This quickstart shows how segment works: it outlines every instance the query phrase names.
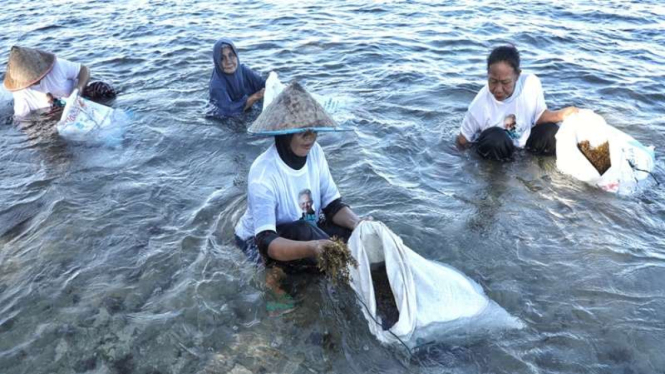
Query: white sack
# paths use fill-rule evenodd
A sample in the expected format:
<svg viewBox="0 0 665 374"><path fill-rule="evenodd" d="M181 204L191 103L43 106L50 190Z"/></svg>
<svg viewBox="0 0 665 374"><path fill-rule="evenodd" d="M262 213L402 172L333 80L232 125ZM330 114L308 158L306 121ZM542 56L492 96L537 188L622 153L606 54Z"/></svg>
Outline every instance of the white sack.
<svg viewBox="0 0 665 374"><path fill-rule="evenodd" d="M398 341L390 332L410 346L437 339L437 336L449 336L454 333L463 334L500 328L521 328L523 323L511 316L486 296L480 286L460 272L448 266L427 260L405 246L401 239L391 231L382 223L374 221L362 221L354 231L348 242L349 247L358 264L357 268L350 267L351 287L366 306L361 306L371 332L383 343L394 343ZM386 332L373 320L380 321L377 310L370 265L385 261L386 270L399 313L399 320Z"/></svg>
<svg viewBox="0 0 665 374"><path fill-rule="evenodd" d="M62 116L56 127L59 135L68 140L86 142L100 142L109 145L117 145L121 142L124 131L124 127L129 119L127 114L122 111L105 106L83 98L78 95L78 90L74 90L67 100Z"/></svg>
<svg viewBox="0 0 665 374"><path fill-rule="evenodd" d="M594 186L598 186L604 190L621 194L629 194L635 192L641 183L648 177L654 166L655 156L653 147L646 147L630 136L611 126L599 115L590 110L581 110L577 113L569 116L562 124L556 136L557 142L556 150L557 158L557 168L562 172ZM592 147L596 147L607 141L609 144L611 167L601 176L595 168L578 148L578 143L587 139Z"/></svg>
<svg viewBox="0 0 665 374"><path fill-rule="evenodd" d="M263 103L263 110L265 110L272 101L279 95L286 86L280 81L276 72L270 72L266 82ZM325 109L328 114L335 114L342 105L341 101L337 99L320 95L314 93L310 93L313 98Z"/></svg>

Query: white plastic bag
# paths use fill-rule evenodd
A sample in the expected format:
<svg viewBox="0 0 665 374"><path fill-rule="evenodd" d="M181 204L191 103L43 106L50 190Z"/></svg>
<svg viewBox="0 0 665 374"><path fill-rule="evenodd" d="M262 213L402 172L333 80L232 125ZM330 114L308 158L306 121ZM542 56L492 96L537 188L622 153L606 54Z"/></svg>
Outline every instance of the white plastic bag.
<svg viewBox="0 0 665 374"><path fill-rule="evenodd" d="M460 272L448 266L425 259L406 246L399 237L392 232L382 223L374 221L362 221L354 231L348 242L349 247L358 264L357 268L350 267L351 286L363 304L361 307L368 322L369 329L382 343L397 343L398 339L409 346L458 333L464 334L501 328L521 328L523 323L513 317L486 296L480 286ZM399 320L388 330L384 330L376 321L380 320L377 310L371 271L371 264L385 262L386 271L399 313Z"/></svg>
<svg viewBox="0 0 665 374"><path fill-rule="evenodd" d="M277 73L273 71L269 73L269 75L266 81L263 103L263 110L265 110L268 106L282 91L286 87L279 79ZM330 114L334 114L342 107L342 103L340 100L333 98L311 93L312 97Z"/></svg>
<svg viewBox="0 0 665 374"><path fill-rule="evenodd" d="M599 115L590 110L581 110L577 113L569 116L562 124L556 136L557 142L556 150L557 158L557 168L562 172L589 184L597 186L607 191L622 194L630 194L636 191L642 182L647 179L654 166L655 160L654 147L646 147L630 136L611 126ZM597 147L605 142L609 142L611 167L601 175L578 148L578 143L587 140L591 147Z"/></svg>
<svg viewBox="0 0 665 374"><path fill-rule="evenodd" d="M111 108L80 97L76 88L72 93L67 100L62 116L56 127L59 135L68 140L86 142L101 142L110 145L118 144L121 140L128 117L123 111Z"/></svg>

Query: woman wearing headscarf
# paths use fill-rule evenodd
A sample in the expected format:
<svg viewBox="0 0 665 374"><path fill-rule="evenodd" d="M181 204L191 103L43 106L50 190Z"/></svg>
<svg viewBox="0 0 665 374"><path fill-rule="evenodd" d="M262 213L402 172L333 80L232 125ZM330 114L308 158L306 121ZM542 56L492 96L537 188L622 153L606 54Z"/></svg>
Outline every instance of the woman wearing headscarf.
<svg viewBox="0 0 665 374"><path fill-rule="evenodd" d="M250 169L248 181L248 204L247 209L235 228L236 240L246 254L256 259L260 257L267 266L293 272L316 270L316 256L323 251L332 235L346 240L361 220L342 200L340 193L332 177L322 148L316 141L318 133L324 131L339 131L338 127L319 104L297 83L293 83L284 90L259 117L249 129L250 133L274 136L275 142L255 160ZM273 304L271 312L279 312L279 308L289 310L293 308L292 302ZM267 278L268 286L276 293L283 294L275 284L279 279L270 279L270 271Z"/></svg>
<svg viewBox="0 0 665 374"><path fill-rule="evenodd" d="M213 50L214 67L209 86L209 93L210 101L213 106L214 114L218 116L235 116L252 107L252 105L263 98L265 84L265 80L254 71L239 62L237 51L232 41L226 38L222 38L215 43Z"/></svg>
<svg viewBox="0 0 665 374"><path fill-rule="evenodd" d="M561 122L569 115L578 111L576 107L567 107L560 110L552 111L547 108L540 80L533 74L522 74L520 67L520 57L518 51L513 45L496 47L487 58L488 81L476 96L470 105L461 126L457 141L462 146L476 145L477 152L484 158L503 160L509 159L516 148L524 148L535 154L544 155L554 155L556 150L556 134L559 128L556 122Z"/></svg>
<svg viewBox="0 0 665 374"><path fill-rule="evenodd" d="M114 98L116 94L111 86L103 82L90 82L90 69L84 65L60 58L51 53L36 49L14 46L11 49L4 80L4 85L14 96L14 114L18 117L24 117L34 110L51 108L53 106L58 106L62 99L69 97L76 88L82 96L95 101Z"/></svg>

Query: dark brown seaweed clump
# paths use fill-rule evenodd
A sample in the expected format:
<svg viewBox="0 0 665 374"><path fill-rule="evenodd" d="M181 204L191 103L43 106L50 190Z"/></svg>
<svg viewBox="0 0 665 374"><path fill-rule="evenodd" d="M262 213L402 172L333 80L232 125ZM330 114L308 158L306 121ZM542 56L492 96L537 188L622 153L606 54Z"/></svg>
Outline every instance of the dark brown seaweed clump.
<svg viewBox="0 0 665 374"><path fill-rule="evenodd" d="M611 166L610 154L609 149L609 144L610 143L606 142L597 147L593 148L590 145L589 141L583 141L578 144L578 148L598 171L600 175L604 174Z"/></svg>
<svg viewBox="0 0 665 374"><path fill-rule="evenodd" d="M373 264L371 268L371 272L377 308L377 314L381 319L383 330L389 330L399 319L399 312L390 284L386 269L385 262L377 264Z"/></svg>
<svg viewBox="0 0 665 374"><path fill-rule="evenodd" d="M317 257L317 265L320 271L324 272L334 285L337 285L339 281L348 285L350 281L349 266L358 267L357 261L353 258L347 245L339 238L334 237L331 238L332 244L325 247L325 250L320 253Z"/></svg>

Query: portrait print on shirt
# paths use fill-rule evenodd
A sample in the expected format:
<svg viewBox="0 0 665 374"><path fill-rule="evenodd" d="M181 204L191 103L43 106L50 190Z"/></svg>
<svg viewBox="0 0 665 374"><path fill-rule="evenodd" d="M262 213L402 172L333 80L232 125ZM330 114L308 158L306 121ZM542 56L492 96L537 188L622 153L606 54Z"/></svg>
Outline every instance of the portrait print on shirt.
<svg viewBox="0 0 665 374"><path fill-rule="evenodd" d="M508 114L504 119L504 128L508 133L511 139L517 139L522 135L517 133L517 124L516 115L514 114Z"/></svg>
<svg viewBox="0 0 665 374"><path fill-rule="evenodd" d="M318 218L315 211L314 206L314 202L312 198L312 194L310 189L304 189L298 193L298 203L302 213L300 220L304 220L316 225Z"/></svg>

